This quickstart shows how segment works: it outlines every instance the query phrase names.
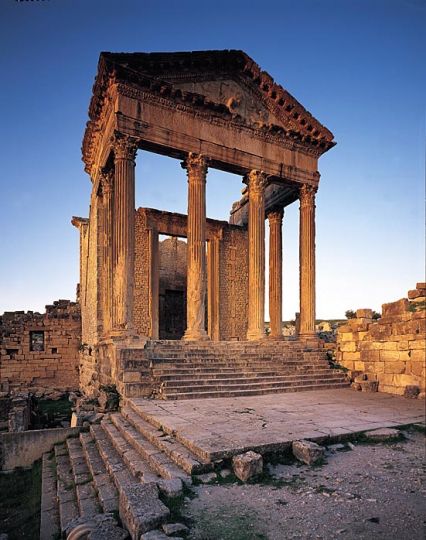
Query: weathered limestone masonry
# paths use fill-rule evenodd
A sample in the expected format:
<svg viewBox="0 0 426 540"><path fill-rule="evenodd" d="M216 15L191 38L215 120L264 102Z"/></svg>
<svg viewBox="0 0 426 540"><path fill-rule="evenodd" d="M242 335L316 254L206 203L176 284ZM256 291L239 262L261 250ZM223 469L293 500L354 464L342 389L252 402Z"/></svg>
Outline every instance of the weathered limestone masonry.
<svg viewBox="0 0 426 540"><path fill-rule="evenodd" d="M417 283L416 289L408 291L408 297L382 306L382 317L376 322L372 320L372 310L368 309L356 310L357 317L349 321L338 329L337 342L337 361L351 371L354 376L365 375L369 381L378 381L378 391L403 395L420 393L424 395L425 390L426 330L426 283ZM412 389L414 385L418 390Z"/></svg>
<svg viewBox="0 0 426 540"><path fill-rule="evenodd" d="M80 231L80 271L82 324L81 387L89 395L103 384L126 385L125 377L132 377L137 385L145 378L149 361L145 345L164 336L183 339L188 342L252 341L255 352L257 342L265 340L265 218L271 222L270 279L269 293L272 340L282 341L282 302L285 298L282 276L282 217L284 207L300 200L300 338L297 345L300 351L318 347L315 331L315 196L319 183L318 161L321 156L335 145L333 134L241 50L171 53L101 53L83 143L83 162L93 184L88 218L73 218L73 223ZM188 216L147 209L135 210L135 166L137 150L155 152L179 160L187 174ZM233 205L229 224L206 218L206 187L210 167L238 175L247 185L240 200ZM163 234L186 238L186 290L168 289L167 295L161 288L159 237ZM130 361L139 366L140 373L123 370ZM176 181L185 185L185 176L177 166ZM167 311L180 314L178 318L164 320ZM216 349L203 351L204 357L215 354Z"/></svg>
<svg viewBox="0 0 426 540"><path fill-rule="evenodd" d="M209 269L207 283L207 313L208 325L203 324L211 340L244 340L247 326L248 253L247 230L240 226L232 225L223 221L206 219L207 266ZM158 339L159 318L161 314L159 307L158 298L164 291L164 278L176 269L176 262L164 253L164 248L159 249L158 234L165 234L180 237L186 236L187 216L179 214L150 209L139 208L136 213L135 235L136 241L135 274L134 324L138 334ZM187 269L186 262L178 259L181 272L186 276ZM178 288L184 288L186 297L186 282L179 282ZM185 255L187 252L187 244L184 244ZM151 240L155 234L155 241Z"/></svg>
<svg viewBox="0 0 426 540"><path fill-rule="evenodd" d="M7 391L12 390L50 389L54 388L62 391L75 390L79 388L79 351L81 336L81 320L79 304L65 300L58 300L52 305L48 305L44 314L30 312L5 312L0 318L0 383L2 388Z"/></svg>

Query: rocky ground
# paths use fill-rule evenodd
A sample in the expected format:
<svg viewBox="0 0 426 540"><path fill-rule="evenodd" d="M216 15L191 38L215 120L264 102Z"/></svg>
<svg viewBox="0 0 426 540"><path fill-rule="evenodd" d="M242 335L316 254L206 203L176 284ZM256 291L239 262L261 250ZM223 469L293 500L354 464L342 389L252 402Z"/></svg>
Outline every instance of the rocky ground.
<svg viewBox="0 0 426 540"><path fill-rule="evenodd" d="M194 487L193 498L187 497L182 508L182 517L190 526L191 531L188 537L192 540L223 540L348 539L424 540L425 536L426 512L426 496L425 434L412 428L404 432L405 439L397 442L369 444L358 442L351 448L338 446L327 451L325 464L313 467L294 462L267 466L268 473L258 482L251 484L242 484L232 476L215 483Z"/></svg>

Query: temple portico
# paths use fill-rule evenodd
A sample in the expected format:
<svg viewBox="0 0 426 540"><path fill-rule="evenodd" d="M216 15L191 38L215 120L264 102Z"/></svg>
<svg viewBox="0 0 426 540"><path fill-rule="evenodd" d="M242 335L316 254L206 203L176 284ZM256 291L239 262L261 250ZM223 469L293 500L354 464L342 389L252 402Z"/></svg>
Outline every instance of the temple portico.
<svg viewBox="0 0 426 540"><path fill-rule="evenodd" d="M274 347L285 347L282 332L283 277L282 229L284 208L298 200L300 204L299 250L300 254L300 340L313 339L315 332L315 194L319 185L318 158L334 145L333 135L242 51L211 51L206 53L101 54L83 145L83 159L93 185L88 226L80 228L80 286L82 293L83 342L101 350L110 345L136 348L169 334L188 342L213 343L222 341L275 342ZM180 159L187 176L188 216L145 208L135 209L135 159L138 148ZM213 220L206 217L206 182L209 167L239 175L246 186L241 199L232 206L229 222ZM181 267L178 287L173 276L173 259L160 257L160 235L186 239L179 249L186 254L186 263ZM270 336L265 333L265 220L269 223L269 304ZM120 362L107 351L97 364L106 381L120 371ZM187 320L177 324L175 319L182 314ZM183 182L182 174L176 174L177 181Z"/></svg>

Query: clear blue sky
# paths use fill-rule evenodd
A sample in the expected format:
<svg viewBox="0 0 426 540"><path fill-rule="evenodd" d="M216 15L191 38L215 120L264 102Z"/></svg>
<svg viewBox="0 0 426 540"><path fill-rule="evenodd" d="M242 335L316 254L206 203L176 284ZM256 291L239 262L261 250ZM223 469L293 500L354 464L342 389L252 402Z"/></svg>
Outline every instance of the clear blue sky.
<svg viewBox="0 0 426 540"><path fill-rule="evenodd" d="M426 2L422 0L309 0L234 1L62 0L30 1L0 0L1 123L0 214L1 247L0 262L0 310L38 309L58 298L74 298L78 274L78 233L70 224L71 215L87 216L91 183L83 168L80 149L94 77L100 51L168 51L236 48L244 50L333 132L338 145L320 159L321 182L317 200L317 313L319 317L340 317L347 308L370 307L379 310L381 303L399 298L424 277L425 94L426 82ZM140 151L137 161L137 205L186 212L186 179L177 161ZM298 209L295 203L286 212L284 228L284 316L290 319L298 308ZM211 170L208 178L207 205L209 217L227 219L231 203L240 197L241 178Z"/></svg>

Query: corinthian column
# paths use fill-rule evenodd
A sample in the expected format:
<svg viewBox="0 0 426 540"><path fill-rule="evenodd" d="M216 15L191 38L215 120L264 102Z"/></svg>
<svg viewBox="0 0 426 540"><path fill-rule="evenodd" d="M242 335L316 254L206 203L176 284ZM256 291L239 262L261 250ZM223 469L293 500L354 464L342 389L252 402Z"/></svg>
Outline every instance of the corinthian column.
<svg viewBox="0 0 426 540"><path fill-rule="evenodd" d="M299 265L300 277L300 336L307 336L315 334L315 196L316 188L306 184L303 184L300 190L300 230L299 247L300 261Z"/></svg>
<svg viewBox="0 0 426 540"><path fill-rule="evenodd" d="M135 210L135 161L137 146L135 139L127 136L116 136L114 140L114 160L115 170L113 204L113 289L112 318L114 332L124 335L129 334L133 328L133 307L135 232L134 218Z"/></svg>
<svg viewBox="0 0 426 540"><path fill-rule="evenodd" d="M269 226L270 230L269 255L269 299L270 331L270 337L274 339L280 339L283 337L282 332L282 229L283 209L279 208L268 213Z"/></svg>
<svg viewBox="0 0 426 540"><path fill-rule="evenodd" d="M101 267L102 277L102 292L101 296L102 300L103 330L104 336L108 335L112 327L112 314L111 310L113 290L112 286L113 266L112 268L113 254L113 190L114 172L111 168L110 170L102 170L100 183L102 192L102 220L103 232Z"/></svg>
<svg viewBox="0 0 426 540"><path fill-rule="evenodd" d="M264 322L265 280L265 212L264 189L266 177L265 173L257 170L251 170L245 178L248 188L249 205L248 230L249 272L248 309L248 323L247 340L257 340L265 337Z"/></svg>
<svg viewBox="0 0 426 540"><path fill-rule="evenodd" d="M205 198L207 163L206 158L200 154L189 153L188 157L182 165L187 170L188 184L187 253L187 327L183 340L204 340L209 339L205 329L206 264L206 242L205 238L206 220L206 203Z"/></svg>

